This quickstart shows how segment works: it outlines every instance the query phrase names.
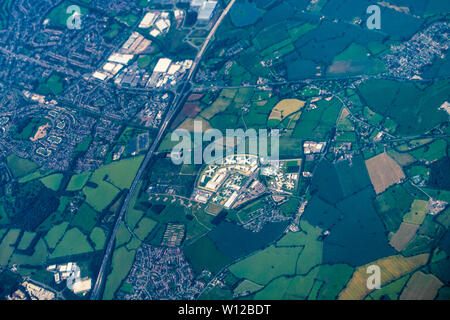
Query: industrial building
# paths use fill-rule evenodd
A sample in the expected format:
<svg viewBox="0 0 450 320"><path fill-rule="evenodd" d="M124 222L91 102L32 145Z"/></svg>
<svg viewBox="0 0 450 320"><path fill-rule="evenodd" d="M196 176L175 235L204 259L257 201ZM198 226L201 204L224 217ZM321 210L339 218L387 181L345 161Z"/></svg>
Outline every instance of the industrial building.
<svg viewBox="0 0 450 320"><path fill-rule="evenodd" d="M208 22L210 21L214 14L217 6L218 1L198 0L192 0L190 4L191 8L197 10L198 14L198 21L203 23Z"/></svg>

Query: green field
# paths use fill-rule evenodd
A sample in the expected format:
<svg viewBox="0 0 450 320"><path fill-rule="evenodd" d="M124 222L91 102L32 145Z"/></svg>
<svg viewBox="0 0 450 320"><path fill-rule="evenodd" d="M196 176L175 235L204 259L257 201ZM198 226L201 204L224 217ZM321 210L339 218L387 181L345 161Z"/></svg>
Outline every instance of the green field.
<svg viewBox="0 0 450 320"><path fill-rule="evenodd" d="M283 247L279 248L271 245L270 247L254 254L247 258L236 263L229 268L234 275L239 278L244 278L261 285L265 285L272 279L282 275L294 275L296 271L296 262L304 247Z"/></svg>
<svg viewBox="0 0 450 320"><path fill-rule="evenodd" d="M143 156L138 156L132 158L121 160L101 167L92 173L91 176L88 181L94 183L97 187L85 186L82 191L86 194L86 202L90 205L97 211L101 211L106 208L117 195L121 189L129 188L140 165L143 159Z"/></svg>
<svg viewBox="0 0 450 320"><path fill-rule="evenodd" d="M92 231L89 237L94 244L94 248L95 250L99 250L103 249L106 241L106 237L105 233L103 229L99 227L95 227Z"/></svg>
<svg viewBox="0 0 450 320"><path fill-rule="evenodd" d="M400 226L403 221L403 217L410 209L414 199L407 191L402 185L395 185L376 197L374 204L380 218L383 222L385 226L388 231L395 232Z"/></svg>
<svg viewBox="0 0 450 320"><path fill-rule="evenodd" d="M63 174L52 174L54 175L47 176L39 180L48 188L55 191L58 191L59 188L61 183L64 176Z"/></svg>
<svg viewBox="0 0 450 320"><path fill-rule="evenodd" d="M17 247L20 250L26 250L29 246L36 235L36 233L34 232L25 231L21 238L21 239Z"/></svg>
<svg viewBox="0 0 450 320"><path fill-rule="evenodd" d="M18 179L18 182L21 183L26 183L26 182L34 180L42 177L46 175L48 173L40 170L37 170Z"/></svg>
<svg viewBox="0 0 450 320"><path fill-rule="evenodd" d="M324 300L335 299L352 275L353 269L346 265L340 264L338 265L324 265L316 267L304 275L298 275L294 277L281 277L274 280L262 290L256 293L254 298L260 300L284 299L289 300Z"/></svg>
<svg viewBox="0 0 450 320"><path fill-rule="evenodd" d="M13 244L14 245L15 244L18 237L20 233L20 229L11 229L4 237L1 243L0 244L0 267L5 267L8 263L9 259L12 254L14 250Z"/></svg>
<svg viewBox="0 0 450 320"><path fill-rule="evenodd" d="M414 202L412 203L410 211L405 214L402 221L406 222L419 225L423 222L427 213L427 206L428 202L427 201L419 200L414 200Z"/></svg>
<svg viewBox="0 0 450 320"><path fill-rule="evenodd" d="M325 140L330 133L331 129L335 126L336 122L341 111L341 103L336 98L329 101L322 99L317 102L317 108L303 111L302 115L296 125L292 136L299 140L312 140L321 141Z"/></svg>
<svg viewBox="0 0 450 320"><path fill-rule="evenodd" d="M70 1L64 1L59 5L51 10L47 17L49 20L50 25L58 27L67 27L67 23L68 19L71 15L72 14L67 13L67 10L70 6L76 4ZM81 12L82 15L86 14L90 11L86 8L80 6Z"/></svg>
<svg viewBox="0 0 450 320"><path fill-rule="evenodd" d="M49 248L53 249L54 248L55 248L58 242L63 236L69 224L68 222L61 222L60 224L56 225L53 226L48 232L44 238Z"/></svg>
<svg viewBox="0 0 450 320"><path fill-rule="evenodd" d="M129 14L122 15L117 17L118 20L123 23L127 25L128 26L132 26L138 21L138 17L135 15L131 13L127 13Z"/></svg>
<svg viewBox="0 0 450 320"><path fill-rule="evenodd" d="M124 222L122 221L121 221L118 229L116 234L116 238L115 247L117 248L127 243L131 240L132 236L130 232L128 230Z"/></svg>
<svg viewBox="0 0 450 320"><path fill-rule="evenodd" d="M383 286L380 290L375 290L366 297L366 299L375 300L386 299L387 296L390 300L396 300L398 299L401 292L409 278L409 276L404 276L388 284Z"/></svg>
<svg viewBox="0 0 450 320"><path fill-rule="evenodd" d="M359 44L352 43L349 47L339 54L333 58L333 64L328 68L328 72L332 75L341 74L346 74L348 75L365 73L363 74L378 74L384 72L386 68L380 60L372 58L368 50L363 46Z"/></svg>
<svg viewBox="0 0 450 320"><path fill-rule="evenodd" d="M14 253L11 259L10 266L15 264L21 266L25 265L36 266L41 266L45 264L48 257L48 252L47 247L42 237L37 243L34 248L33 254L31 256L23 254L18 253Z"/></svg>
<svg viewBox="0 0 450 320"><path fill-rule="evenodd" d="M98 221L98 216L97 218L98 213L88 205L85 203L83 203L78 210L78 211L73 218L71 222L71 226L73 226L77 227L81 230L86 234L89 234L94 228Z"/></svg>
<svg viewBox="0 0 450 320"><path fill-rule="evenodd" d="M87 172L86 173L82 173L78 174L72 176L66 188L67 191L74 191L81 190L84 186L87 181L88 181L91 174L92 173Z"/></svg>
<svg viewBox="0 0 450 320"><path fill-rule="evenodd" d="M12 0L5 0L4 2L3 0L0 6L0 30L1 30L5 29L8 25L9 16L10 14L11 6L13 2Z"/></svg>
<svg viewBox="0 0 450 320"><path fill-rule="evenodd" d="M433 161L438 160L446 156L447 154L447 142L444 140L436 140L434 142L423 147L410 152L411 155L415 158L419 160L424 160L432 162Z"/></svg>
<svg viewBox="0 0 450 320"><path fill-rule="evenodd" d="M104 35L107 39L112 39L116 37L120 32L122 29L120 25L116 23L110 25L108 30L107 31Z"/></svg>
<svg viewBox="0 0 450 320"><path fill-rule="evenodd" d="M263 288L264 287L260 285L253 282L249 280L245 279L234 289L234 296L239 295L247 293L251 293L259 290Z"/></svg>
<svg viewBox="0 0 450 320"><path fill-rule="evenodd" d="M44 126L49 124L49 120L45 118L41 117L27 117L20 120L17 124L12 126L9 131L11 135L14 139L21 140L28 140L34 137L39 127Z"/></svg>
<svg viewBox="0 0 450 320"><path fill-rule="evenodd" d="M125 216L125 220L128 225L131 229L134 229L136 225L140 220L144 214L144 211L135 209L136 201L138 197L138 192L135 192L130 202L130 204ZM140 190L142 186L142 182L140 182L137 187L137 190Z"/></svg>
<svg viewBox="0 0 450 320"><path fill-rule="evenodd" d="M157 222L149 218L145 217L139 221L139 222L137 226L133 231L136 236L140 239L144 240L157 224Z"/></svg>
<svg viewBox="0 0 450 320"><path fill-rule="evenodd" d="M447 80L438 81L432 84L426 84L426 88L420 88L416 84L409 82L399 82L387 80L369 80L361 84L358 88L358 92L361 98L368 106L373 111L383 116L388 116L393 120L398 123L397 133L404 135L411 135L423 133L440 123L448 120L448 116L445 111L437 110L448 97L450 82Z"/></svg>
<svg viewBox="0 0 450 320"><path fill-rule="evenodd" d="M107 277L104 291L103 296L103 300L110 300L114 298L114 295L123 280L127 275L132 265L136 251L134 250L128 251L126 247L120 247L114 251L112 259L112 269L111 273Z"/></svg>
<svg viewBox="0 0 450 320"><path fill-rule="evenodd" d="M36 88L36 92L43 95L50 95L48 94L58 95L62 92L64 88L63 80L60 75L52 74L48 79L40 81L38 87Z"/></svg>
<svg viewBox="0 0 450 320"><path fill-rule="evenodd" d="M226 265L231 262L231 259L223 253L219 251L212 240L207 236L203 236L191 245L185 246L183 250L188 260L191 264L195 272L199 274L203 270L205 269L215 273L219 271Z"/></svg>

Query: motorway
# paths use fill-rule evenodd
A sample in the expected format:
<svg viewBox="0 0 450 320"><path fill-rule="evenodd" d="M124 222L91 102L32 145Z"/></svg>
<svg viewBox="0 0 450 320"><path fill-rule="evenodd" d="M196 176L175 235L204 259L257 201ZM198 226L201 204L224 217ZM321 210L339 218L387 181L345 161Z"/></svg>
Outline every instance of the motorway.
<svg viewBox="0 0 450 320"><path fill-rule="evenodd" d="M122 205L111 233L109 239L102 262L90 299L93 300L98 300L102 292L103 282L105 277L105 273L109 264L110 257L114 250L115 238L121 221L125 215L136 188L154 153L157 149L170 122L182 104L187 93L185 92L187 85L191 83L191 79L194 74L205 51L209 42L218 28L223 19L229 11L236 0L232 0L224 10L211 30L204 44L194 60L194 63L187 77L184 82L180 92L175 95L174 100L156 137L152 145L146 155L133 181Z"/></svg>

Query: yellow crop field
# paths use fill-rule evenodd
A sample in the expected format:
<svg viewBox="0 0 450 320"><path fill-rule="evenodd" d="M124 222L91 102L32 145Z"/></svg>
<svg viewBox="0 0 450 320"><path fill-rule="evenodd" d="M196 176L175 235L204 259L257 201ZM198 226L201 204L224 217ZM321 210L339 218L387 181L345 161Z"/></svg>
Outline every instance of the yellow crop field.
<svg viewBox="0 0 450 320"><path fill-rule="evenodd" d="M277 103L277 104L272 110L270 115L269 116L269 121L272 120L276 120L281 121L292 114L300 110L305 104L305 102L297 99L286 99Z"/></svg>
<svg viewBox="0 0 450 320"><path fill-rule="evenodd" d="M392 281L412 272L427 262L429 254L423 254L406 258L401 255L397 255L381 259L358 268L354 273L351 279L339 296L339 300L362 300L372 291L367 288L367 280L370 275L367 272L367 267L371 265L378 265L381 270L381 286L386 285Z"/></svg>
<svg viewBox="0 0 450 320"><path fill-rule="evenodd" d="M196 117L195 119L189 118L185 119L184 122L176 129L183 129L187 130L191 132L194 132L194 122L197 121L201 122L202 124L202 132L207 131L205 130L211 129L211 126L208 121L200 117Z"/></svg>

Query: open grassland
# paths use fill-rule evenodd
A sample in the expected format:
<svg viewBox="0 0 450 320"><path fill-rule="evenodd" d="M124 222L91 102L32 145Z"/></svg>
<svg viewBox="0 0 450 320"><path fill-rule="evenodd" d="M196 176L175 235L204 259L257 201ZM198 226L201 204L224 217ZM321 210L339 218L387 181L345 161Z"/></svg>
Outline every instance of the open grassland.
<svg viewBox="0 0 450 320"><path fill-rule="evenodd" d="M402 166L406 166L415 162L416 160L415 158L408 153L402 153L398 152L393 149L391 149L387 151L387 152L390 157L400 165Z"/></svg>
<svg viewBox="0 0 450 320"><path fill-rule="evenodd" d="M38 168L37 164L29 160L21 158L13 154L7 157L7 165L14 177L19 178L17 177L22 177L26 175L31 173Z"/></svg>
<svg viewBox="0 0 450 320"><path fill-rule="evenodd" d="M397 134L408 135L422 134L439 124L448 120L448 115L445 111L437 109L448 99L448 94L450 85L450 81L447 79L428 84L425 88L413 82L400 82L388 80L372 80L366 81L358 87L358 92L361 98L370 109L380 115L387 116L398 124L396 131Z"/></svg>
<svg viewBox="0 0 450 320"><path fill-rule="evenodd" d="M234 295L237 296L242 295L240 294L251 293L257 291L263 288L264 287L260 285L253 282L249 280L245 279L234 289Z"/></svg>
<svg viewBox="0 0 450 320"><path fill-rule="evenodd" d="M380 60L372 58L370 54L367 49L361 45L354 43L352 43L348 48L334 58L332 64L327 70L330 74L334 75L339 74L360 74L363 72L366 74L377 74L383 72L385 68L384 64Z"/></svg>
<svg viewBox="0 0 450 320"><path fill-rule="evenodd" d="M134 233L139 239L144 240L146 237L153 229L157 224L157 222L149 218L145 217L139 221L139 222L137 226L133 231Z"/></svg>
<svg viewBox="0 0 450 320"><path fill-rule="evenodd" d="M393 232L397 231L403 221L404 214L409 211L414 200L413 196L411 195L405 187L405 185L395 185L376 197L374 203L378 213L385 226L388 231Z"/></svg>
<svg viewBox="0 0 450 320"><path fill-rule="evenodd" d="M403 221L408 223L415 224L420 226L424 220L426 216L428 210L427 207L428 201L420 200L416 200L412 203L411 210L407 213L406 213L403 219Z"/></svg>
<svg viewBox="0 0 450 320"><path fill-rule="evenodd" d="M46 263L49 254L45 243L42 237L33 248L33 253L31 256L15 252L11 258L9 266L15 265L22 266L26 265L33 266L41 266Z"/></svg>
<svg viewBox="0 0 450 320"><path fill-rule="evenodd" d="M39 178L44 177L47 173L47 172L39 170L36 170L27 175L20 178L18 180L19 183L25 183Z"/></svg>
<svg viewBox="0 0 450 320"><path fill-rule="evenodd" d="M399 182L406 177L405 176L401 167L391 158L385 153L383 153L365 161L369 175L374 188L377 194L381 193L392 185Z"/></svg>
<svg viewBox="0 0 450 320"><path fill-rule="evenodd" d="M299 246L303 248L297 262L296 272L300 274L305 274L313 267L320 264L322 261L323 242L318 240L318 238L322 232L321 228L312 226L305 220L301 220L300 225L301 231L294 233L290 232L276 243L276 247L284 247Z"/></svg>
<svg viewBox="0 0 450 320"><path fill-rule="evenodd" d="M0 244L0 267L5 267L8 263L10 257L14 250L13 246L16 242L17 238L20 234L20 230L18 229L11 229L4 237L1 243Z"/></svg>
<svg viewBox="0 0 450 320"><path fill-rule="evenodd" d="M314 140L323 141L328 137L332 129L336 126L336 122L341 112L341 104L338 99L332 98L334 99L321 99L314 102L315 107L302 112L301 118L297 121L292 137L301 140Z"/></svg>
<svg viewBox="0 0 450 320"><path fill-rule="evenodd" d="M59 75L53 74L47 79L46 80L42 79L40 81L37 88L36 87L36 92L43 95L50 95L48 94L58 95L62 92L64 88L64 84L63 79Z"/></svg>
<svg viewBox="0 0 450 320"><path fill-rule="evenodd" d="M116 240L115 247L117 248L129 242L132 237L131 233L128 230L124 222L122 221L121 221L117 232L116 235Z"/></svg>
<svg viewBox="0 0 450 320"><path fill-rule="evenodd" d="M286 247L278 248L274 246L271 246L245 259L238 262L230 267L230 271L239 278L244 278L252 281L258 284L263 285L267 284L272 279L281 275L294 275L296 271L296 262L304 247Z"/></svg>
<svg viewBox="0 0 450 320"><path fill-rule="evenodd" d="M97 212L84 202L79 208L75 215L72 219L70 225L73 226L77 227L85 233L88 234L91 232L97 223Z"/></svg>
<svg viewBox="0 0 450 320"><path fill-rule="evenodd" d="M50 257L51 258L56 258L86 253L93 251L93 250L88 241L85 235L77 228L72 228L65 233L63 238L59 242Z"/></svg>
<svg viewBox="0 0 450 320"><path fill-rule="evenodd" d="M94 249L97 250L102 250L104 247L106 241L106 237L105 233L103 229L99 227L95 227L92 231L89 237L94 244Z"/></svg>
<svg viewBox="0 0 450 320"><path fill-rule="evenodd" d="M202 132L203 132L211 128L211 127L210 123L206 120L199 116L194 119L190 118L185 119L182 124L177 128L179 129L183 129L187 130L191 132L194 132L195 126L194 127L194 122L201 122L201 126Z"/></svg>
<svg viewBox="0 0 450 320"><path fill-rule="evenodd" d="M111 182L115 186L120 189L129 188L140 165L144 157L145 156L141 155L136 157L125 159L103 166L95 171L90 178L89 181L97 183L101 183L105 179Z"/></svg>
<svg viewBox="0 0 450 320"><path fill-rule="evenodd" d="M76 4L70 1L63 1L61 4L56 7L51 11L50 12L47 17L49 20L50 25L58 27L66 27L67 25L68 18L70 17L72 13L68 13L67 10L70 6ZM86 8L80 6L81 12L82 15L86 14L90 11Z"/></svg>
<svg viewBox="0 0 450 320"><path fill-rule="evenodd" d="M418 160L423 160L431 162L438 160L446 156L447 152L447 142L444 140L437 140L423 147L410 152L411 155Z"/></svg>
<svg viewBox="0 0 450 320"><path fill-rule="evenodd" d="M20 250L26 250L29 246L36 235L36 233L34 232L25 231L23 234L17 247Z"/></svg>
<svg viewBox="0 0 450 320"><path fill-rule="evenodd" d="M6 29L8 26L8 22L10 13L11 5L13 1L14 0L4 0L0 5L0 30Z"/></svg>
<svg viewBox="0 0 450 320"><path fill-rule="evenodd" d="M275 125L282 121L286 118L292 114L300 110L305 104L305 102L297 99L284 99L276 104L276 105L272 110L269 116L268 121L268 125L271 126Z"/></svg>
<svg viewBox="0 0 450 320"><path fill-rule="evenodd" d="M235 91L227 89L226 89L222 91L220 96L208 107L200 113L200 117L201 116L206 119L209 120L217 114L226 110L227 108L231 103L232 102L235 95ZM228 93L233 91L233 94Z"/></svg>
<svg viewBox="0 0 450 320"><path fill-rule="evenodd" d="M353 269L347 265L343 264L337 264L333 265L321 265L314 268L306 274L299 275L292 277L283 276L275 279L267 285L264 289L257 292L254 299L276 299L299 300L326 300L335 299L339 292L344 287L346 282L350 279Z"/></svg>
<svg viewBox="0 0 450 320"><path fill-rule="evenodd" d="M127 275L132 265L136 251L134 250L129 251L127 248L122 246L114 251L112 262L112 271L108 276L106 280L105 289L103 295L103 300L110 300L114 298L114 295L118 288L119 288L122 281Z"/></svg>
<svg viewBox="0 0 450 320"><path fill-rule="evenodd" d="M45 236L44 238L47 244L50 249L54 249L59 241L63 236L69 224L68 222L61 222L60 224L52 226L52 227Z"/></svg>
<svg viewBox="0 0 450 320"><path fill-rule="evenodd" d="M431 300L435 298L439 290L443 284L438 278L431 274L425 274L419 270L418 272L414 273L408 282L405 289L400 296L400 300Z"/></svg>
<svg viewBox="0 0 450 320"><path fill-rule="evenodd" d="M367 287L367 280L368 276L367 271L368 266L373 264L379 266L381 270L381 284L383 286L405 275L410 273L423 265L427 262L429 254L422 254L415 256L406 258L400 255L398 255L380 259L372 263L360 267L354 272L353 276L343 291L339 295L339 300L362 300L371 292Z"/></svg>
<svg viewBox="0 0 450 320"><path fill-rule="evenodd" d="M132 230L140 220L144 214L144 211L136 209L135 207L136 203L139 193L135 192L130 202L130 204L128 209L126 213L125 220L128 225ZM142 186L142 181L137 185L137 190L140 190Z"/></svg>
<svg viewBox="0 0 450 320"><path fill-rule="evenodd" d="M66 188L67 191L74 191L81 190L84 186L87 181L88 181L91 174L90 172L87 172L78 174L72 176Z"/></svg>
<svg viewBox="0 0 450 320"><path fill-rule="evenodd" d="M348 118L348 117L350 114L349 110L347 108L343 108L341 113L337 122L337 128L338 130L347 131L353 131L354 129L354 127L352 123Z"/></svg>
<svg viewBox="0 0 450 320"><path fill-rule="evenodd" d="M366 298L368 300L380 300L387 297L391 300L398 300L400 294L407 282L410 277L411 276L407 275L394 281L389 284L384 286L378 290L375 290L370 293Z"/></svg>
<svg viewBox="0 0 450 320"><path fill-rule="evenodd" d="M184 252L188 260L191 264L195 272L199 274L205 269L209 270L214 273L218 272L226 265L231 262L231 258L217 249L217 248L213 241L207 236L203 236L195 242L184 247Z"/></svg>
<svg viewBox="0 0 450 320"><path fill-rule="evenodd" d="M126 159L111 163L100 168L93 172L89 180L90 185L86 185L83 189L83 191L86 195L86 202L90 205L97 211L101 211L107 207L120 191L120 190L129 188L135 175L136 174L143 159L143 155Z"/></svg>
<svg viewBox="0 0 450 320"><path fill-rule="evenodd" d="M39 180L48 188L54 191L58 191L59 188L63 178L64 177L63 174L52 174L54 175L47 176Z"/></svg>
<svg viewBox="0 0 450 320"><path fill-rule="evenodd" d="M83 191L86 196L86 202L96 210L101 211L103 210L110 204L120 191L119 189L112 185L107 182L103 182L99 184L94 188L89 186L84 186Z"/></svg>

